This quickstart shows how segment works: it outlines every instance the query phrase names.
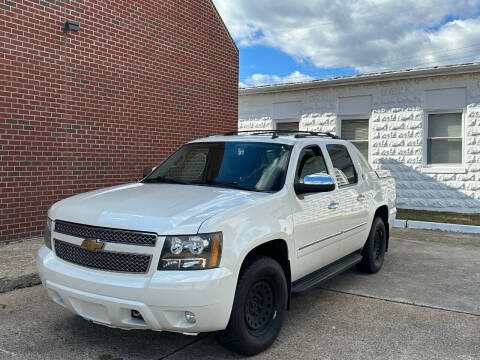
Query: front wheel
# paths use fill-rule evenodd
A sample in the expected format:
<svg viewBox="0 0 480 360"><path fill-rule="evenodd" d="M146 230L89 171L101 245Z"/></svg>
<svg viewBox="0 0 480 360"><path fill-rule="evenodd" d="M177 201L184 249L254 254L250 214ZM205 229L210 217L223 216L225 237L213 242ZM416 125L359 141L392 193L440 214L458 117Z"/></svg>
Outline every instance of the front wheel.
<svg viewBox="0 0 480 360"><path fill-rule="evenodd" d="M260 256L252 256L240 274L231 315L227 328L217 333L217 339L223 346L230 350L243 355L255 355L265 350L272 344L279 334L286 313L288 294L288 287L283 269L276 261L268 257Z"/></svg>
<svg viewBox="0 0 480 360"><path fill-rule="evenodd" d="M362 251L362 261L357 265L357 269L363 272L370 273L375 273L379 271L383 265L386 248L387 235L385 225L381 218L378 217L374 219L370 233L366 243Z"/></svg>

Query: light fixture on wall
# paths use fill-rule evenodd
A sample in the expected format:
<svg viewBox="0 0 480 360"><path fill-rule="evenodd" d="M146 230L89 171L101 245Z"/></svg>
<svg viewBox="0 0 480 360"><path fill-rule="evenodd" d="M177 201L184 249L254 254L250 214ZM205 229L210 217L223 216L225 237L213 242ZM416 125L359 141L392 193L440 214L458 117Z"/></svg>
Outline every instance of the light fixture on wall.
<svg viewBox="0 0 480 360"><path fill-rule="evenodd" d="M72 20L67 20L64 25L63 30L65 33L69 33L71 31L78 32L80 28L80 26L78 22L70 21Z"/></svg>

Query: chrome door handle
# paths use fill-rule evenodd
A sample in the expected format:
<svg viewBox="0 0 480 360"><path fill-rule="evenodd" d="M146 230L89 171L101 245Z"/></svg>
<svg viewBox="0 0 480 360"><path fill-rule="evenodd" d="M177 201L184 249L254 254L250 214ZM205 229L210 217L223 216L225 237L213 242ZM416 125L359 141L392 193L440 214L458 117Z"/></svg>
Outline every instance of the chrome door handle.
<svg viewBox="0 0 480 360"><path fill-rule="evenodd" d="M360 201L364 201L366 199L365 195L361 194L359 196L358 194L357 200Z"/></svg>
<svg viewBox="0 0 480 360"><path fill-rule="evenodd" d="M339 205L337 202L333 202L328 205L328 209L333 210L337 209Z"/></svg>

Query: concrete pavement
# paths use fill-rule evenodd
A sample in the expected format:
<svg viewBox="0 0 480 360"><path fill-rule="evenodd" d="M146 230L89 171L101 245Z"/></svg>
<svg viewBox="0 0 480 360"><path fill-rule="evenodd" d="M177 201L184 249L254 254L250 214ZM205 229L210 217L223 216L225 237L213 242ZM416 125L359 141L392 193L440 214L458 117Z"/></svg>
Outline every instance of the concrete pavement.
<svg viewBox="0 0 480 360"><path fill-rule="evenodd" d="M43 244L43 238L34 238L23 241L14 242L7 244L0 244L0 293L31 286L39 284L40 280L37 274L35 259L38 248Z"/></svg>
<svg viewBox="0 0 480 360"><path fill-rule="evenodd" d="M396 235L392 240L392 245L387 254L383 269L373 276L357 272L354 268L323 284L322 288L371 297L392 300L400 302L480 315L480 245L451 243L445 244L445 240L450 234L431 232L423 235L434 237L429 239L425 237L421 240L400 240ZM415 238L419 238L420 233L410 230L410 234L415 234Z"/></svg>
<svg viewBox="0 0 480 360"><path fill-rule="evenodd" d="M453 243L437 232L419 233L408 229L406 233L395 230L384 268L377 275L365 275L350 271L319 287L294 297L283 330L272 348L254 358L263 359L448 359L472 360L480 359L480 321L478 279L480 268L475 260L480 258L480 246L474 242L460 245L458 241ZM50 302L41 286L0 294L0 359L82 359L105 360L150 359L235 359L240 357L225 350L218 345L211 334L203 334L197 337L147 331L123 331L92 324Z"/></svg>

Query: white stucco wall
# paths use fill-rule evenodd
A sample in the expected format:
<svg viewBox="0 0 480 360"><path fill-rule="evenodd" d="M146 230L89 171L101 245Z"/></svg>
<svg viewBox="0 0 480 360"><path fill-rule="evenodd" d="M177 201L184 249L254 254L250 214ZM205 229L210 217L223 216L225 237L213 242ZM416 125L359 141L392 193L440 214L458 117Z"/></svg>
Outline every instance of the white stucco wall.
<svg viewBox="0 0 480 360"><path fill-rule="evenodd" d="M239 130L262 129L273 129L276 119L282 120L282 115L274 113L276 108L286 108L275 104L290 102L299 108L300 130L336 132L339 119L356 117L369 118L370 161L375 169L390 169L397 182L398 200L398 208L462 212L467 213L480 213L480 73L464 75L440 76L406 80L399 80L361 85L353 85L249 95L239 95ZM426 140L424 132L428 111L443 111L462 110L464 118L464 142L463 165L452 168L427 167L426 162Z"/></svg>

